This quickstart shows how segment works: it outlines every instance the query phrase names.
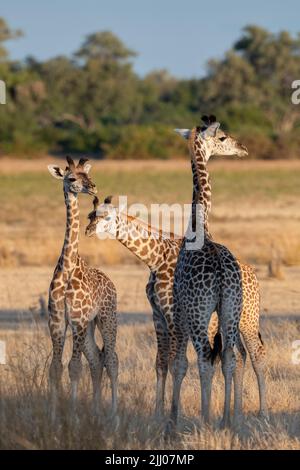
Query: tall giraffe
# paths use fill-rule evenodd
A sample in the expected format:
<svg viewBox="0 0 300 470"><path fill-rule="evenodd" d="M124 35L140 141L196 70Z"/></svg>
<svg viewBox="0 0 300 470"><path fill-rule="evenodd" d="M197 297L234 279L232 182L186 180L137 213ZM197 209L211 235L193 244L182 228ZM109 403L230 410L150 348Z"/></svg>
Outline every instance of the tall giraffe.
<svg viewBox="0 0 300 470"><path fill-rule="evenodd" d="M232 155L243 156L248 154L247 149L231 137L219 130L219 123L213 122L203 128L195 128L188 134L190 147L193 177L193 195L192 226L197 238L202 230L204 237L202 246L188 245L195 240L185 237L181 246L174 277L174 318L178 349L176 360L171 416L173 423L177 418L181 383L187 367L186 352L188 338L191 337L198 359L198 365L201 388L201 410L204 421L209 422L210 416L211 388L214 369L214 357L215 351L211 347L208 335L208 327L211 316L214 311L218 313L219 325L222 336L222 370L225 382L225 390L224 409L222 422L224 427L230 424L230 404L232 379L235 373L236 359L234 350L235 346L242 346L239 335L239 324L243 305L242 276L239 264L236 259L226 247L213 242L207 228L207 224L200 225L195 223L199 217L207 213L206 207L210 205L210 186L206 163L211 155ZM241 396L236 396L236 402L241 404ZM241 388L237 387L235 391L241 395ZM241 412L240 407L236 407L236 412Z"/></svg>
<svg viewBox="0 0 300 470"><path fill-rule="evenodd" d="M53 347L53 355L49 373L52 401L52 416L55 417L58 390L60 387L63 368L62 363L62 357L65 340L66 329L69 323L72 329L73 339L73 350L71 359L69 363L69 373L72 390L72 401L74 408L76 403L78 384L82 369L81 358L83 352L88 361L92 378L94 403L95 411L98 412L98 407L103 367L105 366L111 381L112 393L112 411L116 412L117 402L117 388L118 360L115 348L117 328L116 307L116 290L112 282L102 271L88 266L78 253L79 229L78 193L85 193L93 195L98 191L88 174L91 167L84 158L80 160L77 166L71 158L67 157L68 166L65 171L54 165L48 165L49 171L54 177L63 181L63 187L66 209L66 231L62 251L55 269L49 290L49 326ZM96 324L100 331L103 339L103 351L99 350L94 338L94 332Z"/></svg>
<svg viewBox="0 0 300 470"><path fill-rule="evenodd" d="M193 178L193 212L198 203L204 212L204 232L212 239L208 227L208 217L211 207L211 187L210 180L206 165L211 155L226 154L226 151L230 152L230 148L232 144L232 138L219 129L215 116L203 116L204 125L193 130L185 129L175 129L180 135L189 141L190 152L192 157L191 162ZM265 377L265 349L259 329L260 309L260 299L259 284L254 269L249 265L237 261L242 274L243 306L239 326L257 378L260 401L260 416L265 417L267 413ZM246 354L242 343L238 337L237 352L237 361L234 379L235 392L234 415L238 416L242 409L242 393L244 369ZM208 151L202 153L200 158L200 153L196 149L205 139ZM184 378L187 360L183 353L181 360L183 366L180 375ZM176 398L173 402L173 419L176 423L178 408ZM212 320L207 331L211 343L216 331L211 326ZM213 314L212 319L215 326L216 314ZM208 139L210 132L216 139ZM222 146L226 142L227 150ZM206 131L208 135L204 136Z"/></svg>

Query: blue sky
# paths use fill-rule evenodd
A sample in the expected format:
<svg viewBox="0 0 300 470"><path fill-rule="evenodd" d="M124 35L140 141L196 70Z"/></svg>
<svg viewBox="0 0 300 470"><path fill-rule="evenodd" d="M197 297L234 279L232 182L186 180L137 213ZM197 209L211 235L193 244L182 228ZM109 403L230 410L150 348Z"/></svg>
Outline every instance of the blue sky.
<svg viewBox="0 0 300 470"><path fill-rule="evenodd" d="M28 55L32 55L39 59L44 59L63 54L70 54L77 49L87 34L101 30L111 30L116 34L130 47L137 51L139 55L134 61L135 70L142 75L154 69L166 68L174 75L180 77L200 76L204 73L207 60L213 57L220 57L240 35L243 26L250 23L257 24L275 32L285 29L295 34L300 30L299 20L300 6L299 0L210 0L206 2L199 0L41 0L2 0L0 12L12 28L21 28L25 34L24 38L7 43L12 58L21 59Z"/></svg>

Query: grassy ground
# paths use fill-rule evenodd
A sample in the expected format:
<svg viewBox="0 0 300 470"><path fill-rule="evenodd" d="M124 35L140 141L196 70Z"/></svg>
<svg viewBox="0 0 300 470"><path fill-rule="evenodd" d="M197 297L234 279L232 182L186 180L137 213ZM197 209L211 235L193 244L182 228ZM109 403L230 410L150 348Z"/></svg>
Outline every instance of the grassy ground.
<svg viewBox="0 0 300 470"><path fill-rule="evenodd" d="M152 449L156 448L211 449L300 449L300 366L292 362L293 343L300 339L299 300L299 286L300 267L284 268L284 280L268 279L266 267L258 267L258 273L262 295L262 307L261 332L267 351L267 398L270 415L269 421L262 421L257 418L258 394L255 377L248 357L246 368L244 392L244 421L239 427L222 432L219 426L223 403L223 379L219 369L215 378L213 390L213 418L211 427L204 428L199 422L200 392L195 353L190 346L188 355L190 367L182 388L182 410L177 441L165 442L162 436L167 422L167 415L156 421L153 417L155 394L155 364L156 342L150 307L145 294L145 287L149 273L146 267L123 265L104 269L117 286L119 321L117 348L120 363L119 374L119 410L120 426L116 429L108 414L109 406L109 383L105 374L103 392L103 410L100 423L94 423L91 411L91 386L88 370L85 365L81 387L79 407L79 423L74 426L70 414L70 388L67 370L71 344L69 331L65 356L64 392L60 408L60 421L55 428L49 421L49 397L47 391L47 379L51 348L49 336L46 326L46 318L42 319L39 299L46 298L52 267L26 267L0 269L0 340L6 342L7 356L6 366L0 366L0 448L19 448L32 449L67 448ZM171 386L169 379L167 390L167 411L170 405Z"/></svg>
<svg viewBox="0 0 300 470"><path fill-rule="evenodd" d="M78 408L79 420L75 425L71 420L69 380L66 374L64 378L64 394L61 401L59 422L54 426L49 422L49 397L47 393L47 373L51 351L49 337L44 328L36 325L33 331L24 330L8 331L4 334L8 345L8 366L1 368L0 385L1 401L0 448L51 449L162 449L300 449L299 383L300 379L300 368L291 363L291 343L299 333L299 321L295 320L287 322L264 320L263 327L268 354L268 369L267 373L269 420L261 420L257 417L258 399L256 381L248 360L245 377L244 398L244 422L235 428L223 431L219 426L223 403L223 380L219 367L213 385L213 417L211 427L202 427L199 420L200 389L194 352L189 350L189 370L182 388L182 411L178 431L178 438L169 442L164 441L163 432L167 422L167 416L155 421L153 414L155 387L155 342L152 322L145 324L123 325L119 327L117 348L120 361L119 388L119 427L109 417L110 392L108 378L104 375L102 411L100 423L94 422L91 410L91 387L88 369L84 368ZM167 393L167 409L170 404L171 387L168 382ZM65 361L69 357L70 345L69 341Z"/></svg>

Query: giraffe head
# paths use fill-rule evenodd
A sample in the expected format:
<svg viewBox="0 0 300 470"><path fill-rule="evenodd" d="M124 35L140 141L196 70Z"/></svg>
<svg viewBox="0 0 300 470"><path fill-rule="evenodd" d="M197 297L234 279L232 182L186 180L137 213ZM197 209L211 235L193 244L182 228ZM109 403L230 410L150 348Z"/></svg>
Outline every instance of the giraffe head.
<svg viewBox="0 0 300 470"><path fill-rule="evenodd" d="M112 199L112 195L105 198L103 203L100 203L98 197L95 197L93 201L94 210L88 215L90 221L86 229L85 234L90 237L98 233L115 233L117 215L118 211L116 207L111 203Z"/></svg>
<svg viewBox="0 0 300 470"><path fill-rule="evenodd" d="M193 149L198 144L205 147L205 151L207 161L212 156L234 156L243 157L248 155L248 151L246 147L241 144L237 140L220 129L220 123L216 121L216 117L212 115L210 116L202 116L203 126L198 126L191 130L189 129L175 129L176 132L189 141Z"/></svg>
<svg viewBox="0 0 300 470"><path fill-rule="evenodd" d="M63 181L64 191L66 193L71 193L75 194L80 193L86 193L94 196L97 192L96 185L92 181L88 174L91 167L87 159L80 159L76 167L72 158L68 156L66 158L68 165L64 171L59 167L55 165L48 165L48 170L52 176Z"/></svg>

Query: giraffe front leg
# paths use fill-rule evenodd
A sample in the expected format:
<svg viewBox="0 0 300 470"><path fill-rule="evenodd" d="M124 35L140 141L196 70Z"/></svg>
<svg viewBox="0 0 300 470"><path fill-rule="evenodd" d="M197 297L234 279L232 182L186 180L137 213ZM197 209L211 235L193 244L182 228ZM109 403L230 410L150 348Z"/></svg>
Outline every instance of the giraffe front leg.
<svg viewBox="0 0 300 470"><path fill-rule="evenodd" d="M51 415L51 422L55 421L57 410L58 397L61 391L63 367L62 358L67 326L66 323L64 310L59 311L49 311L49 320L48 324L52 342L53 352L52 358L49 370L49 383L50 393Z"/></svg>

